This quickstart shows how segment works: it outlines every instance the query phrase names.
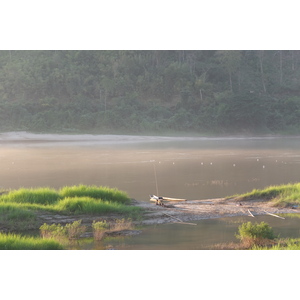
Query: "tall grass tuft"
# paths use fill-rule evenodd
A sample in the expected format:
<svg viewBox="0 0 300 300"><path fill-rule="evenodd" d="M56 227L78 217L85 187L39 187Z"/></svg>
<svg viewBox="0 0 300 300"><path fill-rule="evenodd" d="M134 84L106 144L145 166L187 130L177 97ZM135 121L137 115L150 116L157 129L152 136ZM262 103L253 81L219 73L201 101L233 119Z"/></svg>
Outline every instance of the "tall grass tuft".
<svg viewBox="0 0 300 300"><path fill-rule="evenodd" d="M36 216L33 212L28 210L28 209L21 207L23 206L16 203L0 203L0 219L12 220L16 219L21 220L34 219L37 217Z"/></svg>
<svg viewBox="0 0 300 300"><path fill-rule="evenodd" d="M0 233L0 249L3 250L60 250L64 249L62 245L58 242L51 239L45 239L33 237L27 237L15 234L8 234Z"/></svg>
<svg viewBox="0 0 300 300"><path fill-rule="evenodd" d="M77 186L71 186L63 187L59 192L62 198L71 197L88 197L96 199L100 199L115 202L126 204L130 204L130 200L127 194L123 191L121 191L115 188L93 186L79 185Z"/></svg>
<svg viewBox="0 0 300 300"><path fill-rule="evenodd" d="M72 197L70 198L66 198L58 202L54 207L57 211L77 214L86 213L91 214L106 213L110 212L115 213L131 213L138 212L140 208L113 202L98 200L88 197Z"/></svg>
<svg viewBox="0 0 300 300"><path fill-rule="evenodd" d="M49 188L34 188L36 189L30 188L31 189L19 188L21 189L11 191L8 193L1 196L1 201L4 202L25 203L38 204L49 205L54 203L60 199L60 195L59 194L56 190Z"/></svg>
<svg viewBox="0 0 300 300"><path fill-rule="evenodd" d="M263 200L271 200L275 206L282 206L284 207L296 205L300 205L300 183L296 183L294 184L290 184L275 186L270 186L264 189L259 190L255 189L248 193L243 194L236 196L232 196L241 201L244 200L260 199Z"/></svg>

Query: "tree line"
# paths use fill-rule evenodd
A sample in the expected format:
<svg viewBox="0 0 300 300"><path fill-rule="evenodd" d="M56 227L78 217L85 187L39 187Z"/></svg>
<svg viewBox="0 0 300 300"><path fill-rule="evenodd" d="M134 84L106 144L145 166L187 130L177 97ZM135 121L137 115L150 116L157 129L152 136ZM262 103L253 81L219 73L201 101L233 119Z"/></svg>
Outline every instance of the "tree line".
<svg viewBox="0 0 300 300"><path fill-rule="evenodd" d="M130 51L74 51L58 50L54 51L0 51L0 131L17 130L40 131L93 131L101 133L156 133L181 131L186 132L223 134L236 133L297 133L300 128L300 51L274 50L270 51L256 50L210 50Z"/></svg>

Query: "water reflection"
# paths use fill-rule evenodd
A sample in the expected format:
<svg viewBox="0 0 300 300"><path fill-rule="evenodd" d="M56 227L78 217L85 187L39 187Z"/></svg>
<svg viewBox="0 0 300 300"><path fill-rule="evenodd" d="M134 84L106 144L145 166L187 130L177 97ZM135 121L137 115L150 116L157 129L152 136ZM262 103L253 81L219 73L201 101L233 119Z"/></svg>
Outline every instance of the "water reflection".
<svg viewBox="0 0 300 300"><path fill-rule="evenodd" d="M198 226L191 226L180 224L163 224L144 228L141 235L123 238L122 241L115 239L108 242L104 240L104 245L109 245L115 249L136 250L211 250L217 244L232 242L239 242L234 234L238 232L238 226L243 223L251 221L252 223L264 221L272 227L276 235L282 238L287 237L300 237L300 219L287 217L285 220L276 218L269 216L257 216L254 218L244 217L234 217L218 219L203 220L195 222Z"/></svg>

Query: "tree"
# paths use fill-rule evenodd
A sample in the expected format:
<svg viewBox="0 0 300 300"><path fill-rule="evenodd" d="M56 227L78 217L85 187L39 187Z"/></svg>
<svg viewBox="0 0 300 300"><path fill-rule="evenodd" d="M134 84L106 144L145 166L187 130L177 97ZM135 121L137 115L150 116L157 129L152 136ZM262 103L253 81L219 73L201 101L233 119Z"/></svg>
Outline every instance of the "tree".
<svg viewBox="0 0 300 300"><path fill-rule="evenodd" d="M241 51L225 50L221 50L223 51L218 51L216 54L222 66L225 67L228 73L229 77L230 91L233 92L233 88L232 77L235 72L237 72L241 62Z"/></svg>

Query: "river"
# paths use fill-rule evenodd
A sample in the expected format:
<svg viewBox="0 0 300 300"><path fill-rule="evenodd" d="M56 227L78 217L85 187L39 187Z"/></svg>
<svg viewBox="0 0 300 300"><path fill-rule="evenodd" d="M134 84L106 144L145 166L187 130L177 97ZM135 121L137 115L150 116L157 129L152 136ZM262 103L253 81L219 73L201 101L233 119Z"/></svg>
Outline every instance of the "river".
<svg viewBox="0 0 300 300"><path fill-rule="evenodd" d="M58 188L68 185L84 184L110 186L126 191L130 197L143 201L149 201L149 194L157 194L161 196L184 198L189 200L215 198L246 192L256 188L299 181L300 167L300 138L296 137L230 137L224 138L127 136L67 135L43 135L22 133L9 133L0 135L0 188L7 189L16 189L22 187L37 187L46 186ZM173 229L167 229L169 225L163 225L159 232L169 234ZM197 234L191 234L188 242L181 239L174 243L190 243ZM156 226L145 232L141 239L147 236L151 230L158 230ZM212 229L219 222L209 220ZM176 232L187 229L179 229L177 224ZM165 242L166 246L174 242Z"/></svg>

